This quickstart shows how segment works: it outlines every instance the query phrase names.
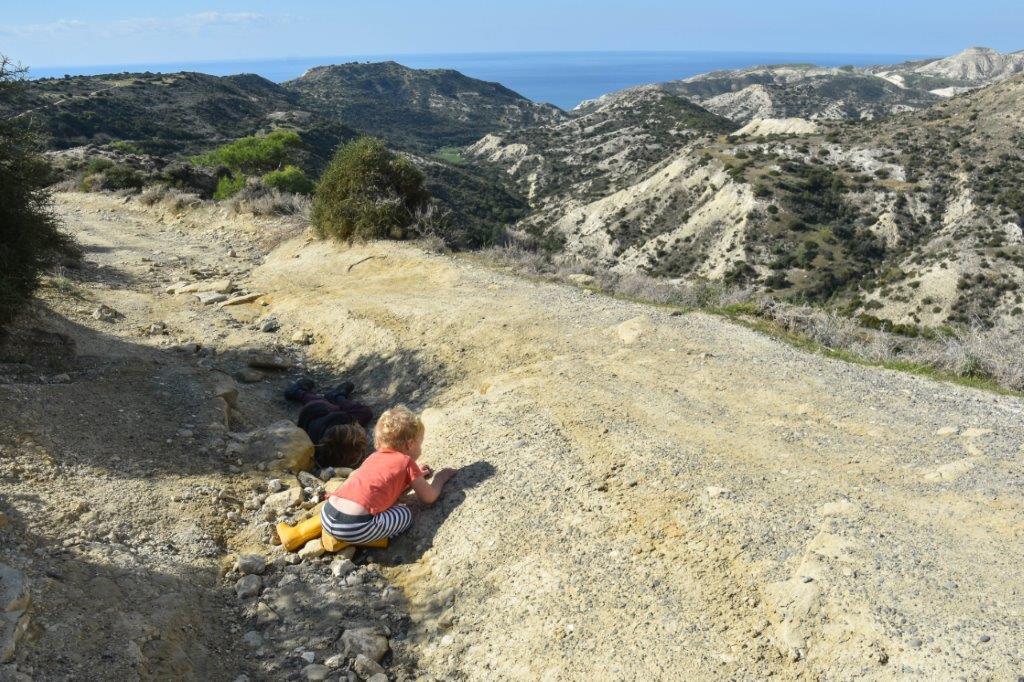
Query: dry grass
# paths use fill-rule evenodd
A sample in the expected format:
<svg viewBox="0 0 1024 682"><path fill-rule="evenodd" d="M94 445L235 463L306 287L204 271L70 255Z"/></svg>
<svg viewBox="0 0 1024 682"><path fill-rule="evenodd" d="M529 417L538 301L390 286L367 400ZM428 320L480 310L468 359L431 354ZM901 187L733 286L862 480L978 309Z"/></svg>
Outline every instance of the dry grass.
<svg viewBox="0 0 1024 682"><path fill-rule="evenodd" d="M249 183L241 191L223 202L233 215L250 214L255 216L294 215L308 219L312 203L310 197L281 191L275 188L270 188L260 183Z"/></svg>
<svg viewBox="0 0 1024 682"><path fill-rule="evenodd" d="M174 213L180 213L189 208L196 207L204 202L198 195L189 193L164 185L152 185L142 191L138 198L141 203L146 206L160 206Z"/></svg>
<svg viewBox="0 0 1024 682"><path fill-rule="evenodd" d="M1024 334L1004 327L988 329L978 326L954 329L949 333L928 338L910 338L860 326L857 321L829 311L805 306L796 306L773 300L764 300L756 307L756 314L778 326L781 331L831 350L837 350L856 359L883 365L901 365L923 368L958 378L987 380L1005 389L1019 392L1024 391Z"/></svg>

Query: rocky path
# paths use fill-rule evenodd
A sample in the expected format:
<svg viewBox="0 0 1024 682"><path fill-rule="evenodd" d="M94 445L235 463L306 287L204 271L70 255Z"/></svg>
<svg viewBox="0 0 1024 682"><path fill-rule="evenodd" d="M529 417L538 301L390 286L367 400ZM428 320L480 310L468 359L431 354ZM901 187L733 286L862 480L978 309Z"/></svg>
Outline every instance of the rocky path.
<svg viewBox="0 0 1024 682"><path fill-rule="evenodd" d="M246 432L294 415L295 410L277 397L296 372L252 369L247 361L257 349L302 365L303 354L259 303L221 308L215 302L245 293L246 276L260 259L262 232L227 242L227 234L130 208L111 198L70 196L60 198L61 215L86 252L83 269L48 281L36 313L21 323L3 349L0 371L0 524L0 679L174 679L217 680L369 678L380 669L370 662L349 673L356 653L365 652L380 660L387 654L387 635L399 630L405 615L396 591L387 592L379 571L363 557L355 564L326 557L288 555L268 542L272 520L299 518L322 490L315 482L307 495L294 477L262 471L246 458ZM242 422L229 434L215 391L236 376ZM237 557L255 552L263 558L258 567L251 561L236 565ZM183 283L198 291L173 294L168 289Z"/></svg>
<svg viewBox="0 0 1024 682"><path fill-rule="evenodd" d="M472 263L389 243L347 249L296 236L262 257L272 243L297 233L285 227L228 220L208 210L173 220L99 196L67 196L61 209L100 267L86 270L85 301L48 293L47 299L76 341L77 370L14 379L0 387L6 419L0 473L19 548L6 558L46 586L33 622L60 624L29 634L19 647L18 666L49 671L58 639L87 621L97 645L76 644L61 664L82 677L106 654L126 678L174 672L205 679L347 677L346 637L389 637L388 673L392 678L479 679L963 678L1016 680L1023 673L1024 519L1020 497L1024 410L1020 401L883 370L854 366L809 355L715 318L616 301L581 290L518 279ZM250 347L276 350L323 374L346 372L378 407L401 399L426 412L428 463L461 468L441 503L419 511L415 529L385 552L357 558L357 578L333 576L326 558L289 565L266 544L266 475L223 458L231 440L215 428L209 394L216 368L238 376ZM264 293L258 301L225 309L163 292L180 278L207 281L230 277L236 289ZM254 425L279 419L286 407L274 397L288 377L270 375L242 388L242 403ZM269 558L257 596L239 600L229 557L258 549ZM51 522L80 499L89 507L71 522L71 545ZM65 611L47 598L50 582L74 586ZM88 315L102 302L125 316L106 324ZM144 609L160 596L174 608ZM54 564L60 579L33 569Z"/></svg>

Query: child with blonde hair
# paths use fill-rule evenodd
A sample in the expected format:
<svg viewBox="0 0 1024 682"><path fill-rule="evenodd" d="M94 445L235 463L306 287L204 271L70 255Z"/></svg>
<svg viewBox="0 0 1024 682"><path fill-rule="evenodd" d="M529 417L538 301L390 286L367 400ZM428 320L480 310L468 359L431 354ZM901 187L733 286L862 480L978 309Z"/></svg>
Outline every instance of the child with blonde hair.
<svg viewBox="0 0 1024 682"><path fill-rule="evenodd" d="M412 522L412 513L408 506L396 502L410 486L421 501L429 505L437 500L445 484L456 472L452 469L443 469L435 474L431 483L426 480L432 472L429 467L417 465L426 429L421 419L404 405L399 405L384 412L379 418L374 431L376 449L327 500L321 511L322 529L338 540L352 544L361 544L395 536L408 529Z"/></svg>

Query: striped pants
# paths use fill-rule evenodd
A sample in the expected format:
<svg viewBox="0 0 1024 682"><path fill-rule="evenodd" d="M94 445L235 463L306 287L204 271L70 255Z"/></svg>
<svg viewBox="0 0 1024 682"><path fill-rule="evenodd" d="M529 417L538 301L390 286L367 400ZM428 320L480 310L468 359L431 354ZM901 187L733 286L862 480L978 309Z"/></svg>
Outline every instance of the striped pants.
<svg viewBox="0 0 1024 682"><path fill-rule="evenodd" d="M358 544L393 537L405 531L411 526L413 519L412 511L407 505L397 504L376 515L353 516L340 512L328 502L323 505L321 512L321 522L323 529L336 539L352 544Z"/></svg>

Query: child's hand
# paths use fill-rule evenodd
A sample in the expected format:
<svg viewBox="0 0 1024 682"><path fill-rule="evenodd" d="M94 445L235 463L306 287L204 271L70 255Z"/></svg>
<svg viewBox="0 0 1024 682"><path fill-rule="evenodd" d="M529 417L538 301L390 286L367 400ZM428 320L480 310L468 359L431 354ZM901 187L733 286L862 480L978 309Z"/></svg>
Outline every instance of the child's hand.
<svg viewBox="0 0 1024 682"><path fill-rule="evenodd" d="M421 471L424 478L430 479L434 474L433 469L428 465L424 464L419 467Z"/></svg>
<svg viewBox="0 0 1024 682"><path fill-rule="evenodd" d="M451 468L445 468L436 473L434 479L435 483L442 485L449 480L456 474L456 470Z"/></svg>

